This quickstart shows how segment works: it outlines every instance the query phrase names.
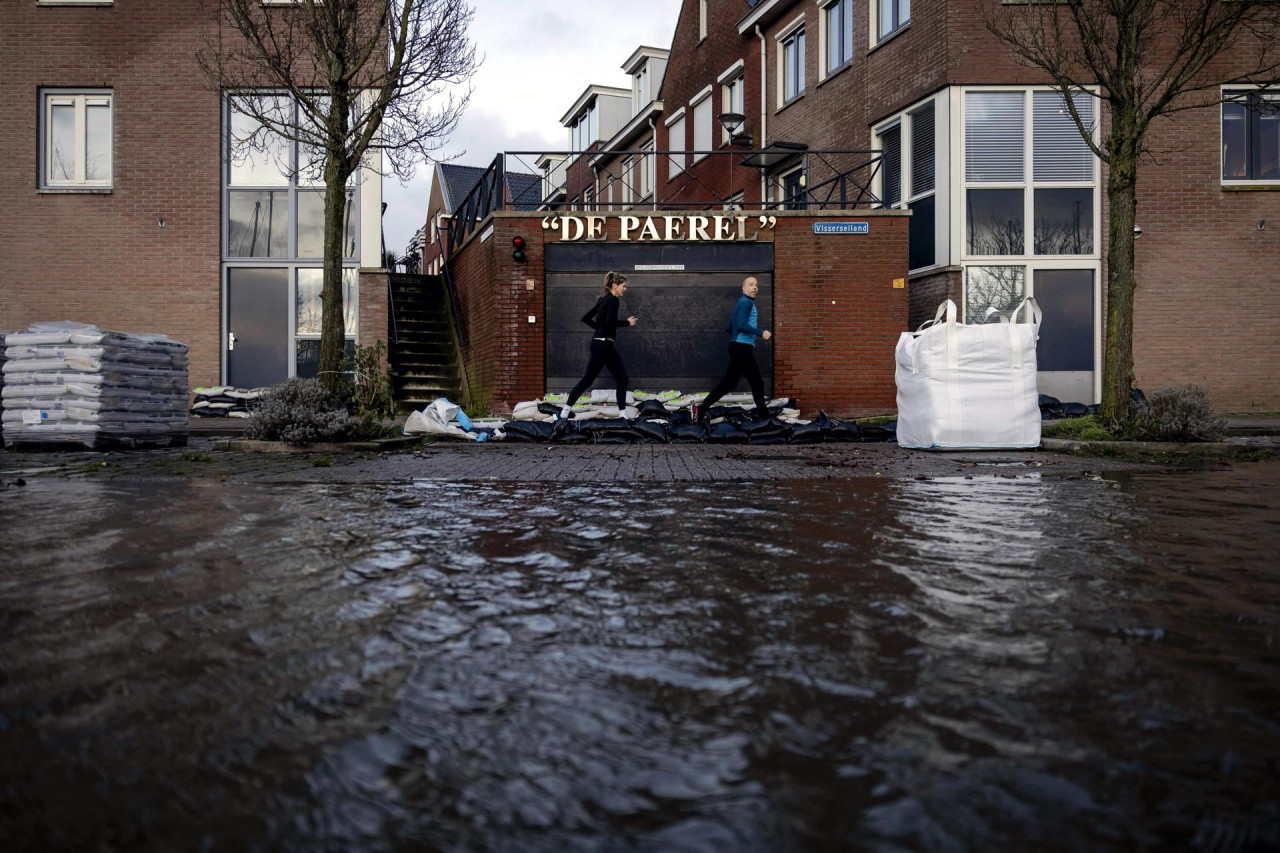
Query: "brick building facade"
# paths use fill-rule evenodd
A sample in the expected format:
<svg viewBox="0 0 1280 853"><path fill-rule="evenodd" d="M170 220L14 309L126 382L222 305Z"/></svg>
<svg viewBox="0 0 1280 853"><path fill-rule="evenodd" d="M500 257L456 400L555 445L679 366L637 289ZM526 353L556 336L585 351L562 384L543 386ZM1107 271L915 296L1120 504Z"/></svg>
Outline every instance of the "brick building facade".
<svg viewBox="0 0 1280 853"><path fill-rule="evenodd" d="M195 4L156 0L54 2L5 4L6 37L0 45L0 111L4 129L0 134L0 253L6 274L5 297L0 304L0 328L21 328L35 321L70 319L120 330L164 333L191 346L191 384L246 383L235 375L227 341L237 330L232 324L229 288L244 286L269 296L272 313L263 327L266 371L252 370L248 343L238 351L253 385L306 372L318 337L315 233L318 192L312 183L239 160L231 164L223 139L230 116L220 93L208 89L196 60L213 25ZM371 169L353 185L348 238L351 291L348 338L367 343L387 337L386 278L381 266L381 178Z"/></svg>
<svg viewBox="0 0 1280 853"><path fill-rule="evenodd" d="M982 0L688 0L679 13L661 92L655 137L653 196L645 206L672 209L685 205L807 207L829 200L833 177L842 173L871 189L886 206L911 209L910 320L917 326L948 296L975 322L991 309L1004 314L1025 295L1035 295L1046 315L1041 344L1042 391L1091 403L1099 397L1105 292L1106 170L1088 151L1043 75L1019 65L984 25L984 15L1018 13ZM1223 411L1280 410L1280 384L1270 372L1280 356L1280 341L1248 305L1265 304L1280 288L1274 223L1280 211L1280 165L1264 173L1227 176L1229 121L1256 120L1213 107L1178 114L1152 128L1152 157L1142 162L1139 175L1135 365L1137 386L1150 390L1190 382L1202 384ZM743 166L745 154L772 148L793 149L770 157L765 170ZM1077 101L1099 128L1107 123L1106 106L1087 97ZM723 113L741 113L746 121L732 141L716 119ZM827 153L877 151L881 162L858 171L858 155ZM703 155L704 151L739 151L744 157ZM608 152L597 150L591 159L608 164Z"/></svg>

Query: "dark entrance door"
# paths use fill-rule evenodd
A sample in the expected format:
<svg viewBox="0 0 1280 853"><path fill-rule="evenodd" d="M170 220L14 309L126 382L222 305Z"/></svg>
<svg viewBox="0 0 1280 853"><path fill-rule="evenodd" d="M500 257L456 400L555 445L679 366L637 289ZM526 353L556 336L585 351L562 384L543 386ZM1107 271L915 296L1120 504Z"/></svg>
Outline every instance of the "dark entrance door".
<svg viewBox="0 0 1280 853"><path fill-rule="evenodd" d="M1034 272L1034 295L1044 314L1037 349L1038 385L1040 392L1067 401L1094 402L1095 338L1094 272L1088 269L1040 270Z"/></svg>
<svg viewBox="0 0 1280 853"><path fill-rule="evenodd" d="M228 332L227 349L228 383L237 387L252 388L276 384L289 378L289 275L287 269L264 269L230 268L228 272Z"/></svg>
<svg viewBox="0 0 1280 853"><path fill-rule="evenodd" d="M633 388L655 391L677 389L686 393L709 390L722 376L727 363L728 334L722 331L747 275L756 276L761 288L756 300L760 328L772 328L772 285L773 247L771 243L735 243L597 244L548 244L545 257L546 287L545 375L548 392L567 392L579 379L587 361L591 331L580 319L600 295L604 274L611 270L627 274L629 288L622 305L623 315L638 315L638 326L620 331L616 345L627 367ZM772 344L762 341L757 343L757 357L768 394L772 394ZM613 383L606 370L592 387L611 388ZM738 390L748 390L744 379Z"/></svg>

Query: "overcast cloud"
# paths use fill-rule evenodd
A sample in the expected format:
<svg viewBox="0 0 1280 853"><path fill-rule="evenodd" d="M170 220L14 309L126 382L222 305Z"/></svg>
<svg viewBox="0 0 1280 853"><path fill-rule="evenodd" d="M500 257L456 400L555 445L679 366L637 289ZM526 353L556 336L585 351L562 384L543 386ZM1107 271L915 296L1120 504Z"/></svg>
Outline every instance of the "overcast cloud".
<svg viewBox="0 0 1280 853"><path fill-rule="evenodd" d="M629 88L629 81L620 66L640 44L669 49L681 0L473 0L476 12L471 34L484 61L474 78L471 104L442 153L459 156L450 162L486 167L500 151L531 150L562 150L568 146L568 133L558 122L589 83ZM432 168L424 165L406 187L393 177L384 180L384 229L388 250L401 254L426 217Z"/></svg>

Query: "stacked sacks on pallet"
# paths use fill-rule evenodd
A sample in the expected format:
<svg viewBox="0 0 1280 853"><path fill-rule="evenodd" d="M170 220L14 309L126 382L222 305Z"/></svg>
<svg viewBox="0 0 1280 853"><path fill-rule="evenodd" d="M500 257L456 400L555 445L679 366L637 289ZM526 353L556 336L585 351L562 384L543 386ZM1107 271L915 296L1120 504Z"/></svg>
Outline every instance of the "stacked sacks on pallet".
<svg viewBox="0 0 1280 853"><path fill-rule="evenodd" d="M75 444L93 448L120 446L186 444L189 428L187 412L188 347L164 336L113 332L89 325L64 321L34 324L26 331L6 335L6 361L1 369L6 380L0 395L5 405L3 416L5 445L28 444Z"/></svg>
<svg viewBox="0 0 1280 853"><path fill-rule="evenodd" d="M226 386L193 388L194 400L190 410L191 415L197 417L245 419L250 418L268 389L243 389Z"/></svg>

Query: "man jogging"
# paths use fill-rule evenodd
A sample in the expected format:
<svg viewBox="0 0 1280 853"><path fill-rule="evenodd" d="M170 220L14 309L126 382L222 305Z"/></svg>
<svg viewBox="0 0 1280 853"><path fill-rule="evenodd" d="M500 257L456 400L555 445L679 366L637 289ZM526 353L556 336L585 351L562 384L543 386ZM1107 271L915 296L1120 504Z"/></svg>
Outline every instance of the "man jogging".
<svg viewBox="0 0 1280 853"><path fill-rule="evenodd" d="M759 417L769 417L763 390L763 381L755 360L754 351L757 337L768 341L771 337L771 331L757 329L758 315L755 299L760 289L756 277L747 277L742 283L742 295L736 303L726 328L730 335L728 367L723 378L709 393L701 405L695 408L694 419L705 427L709 425L709 412L713 404L735 388L740 379L745 376L750 387Z"/></svg>

